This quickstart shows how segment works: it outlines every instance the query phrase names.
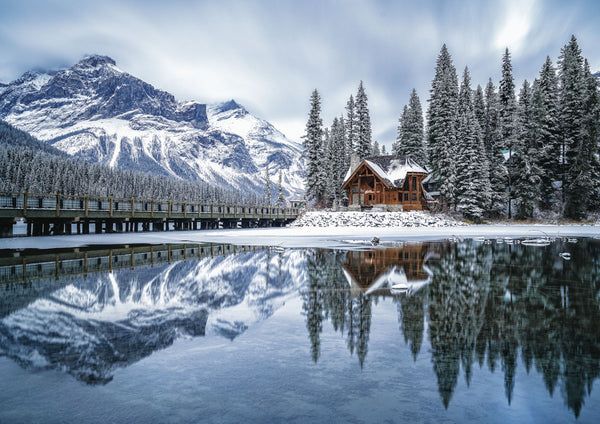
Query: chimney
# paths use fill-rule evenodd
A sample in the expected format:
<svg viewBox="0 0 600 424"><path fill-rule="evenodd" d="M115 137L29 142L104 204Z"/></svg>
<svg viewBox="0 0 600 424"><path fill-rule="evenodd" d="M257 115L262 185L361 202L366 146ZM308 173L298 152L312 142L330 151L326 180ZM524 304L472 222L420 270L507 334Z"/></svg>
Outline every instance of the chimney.
<svg viewBox="0 0 600 424"><path fill-rule="evenodd" d="M360 163L359 157L356 153L352 153L350 159L350 173L353 173L358 167Z"/></svg>

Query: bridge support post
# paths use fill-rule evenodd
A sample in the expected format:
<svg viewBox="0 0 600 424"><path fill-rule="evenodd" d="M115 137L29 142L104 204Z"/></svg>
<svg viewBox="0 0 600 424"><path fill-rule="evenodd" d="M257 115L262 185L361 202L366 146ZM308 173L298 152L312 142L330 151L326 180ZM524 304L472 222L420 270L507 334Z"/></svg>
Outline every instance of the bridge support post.
<svg viewBox="0 0 600 424"><path fill-rule="evenodd" d="M2 219L4 220L0 220L0 237L12 237L13 235L13 229L14 219Z"/></svg>

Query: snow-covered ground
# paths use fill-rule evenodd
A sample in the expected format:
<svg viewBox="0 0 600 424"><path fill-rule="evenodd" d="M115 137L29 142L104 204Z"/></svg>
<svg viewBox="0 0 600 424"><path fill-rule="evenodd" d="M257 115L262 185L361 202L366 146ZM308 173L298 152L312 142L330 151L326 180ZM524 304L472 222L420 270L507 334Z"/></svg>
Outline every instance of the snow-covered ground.
<svg viewBox="0 0 600 424"><path fill-rule="evenodd" d="M94 244L120 244L143 243L155 244L168 243L228 243L242 245L297 247L356 248L378 236L381 242L431 240L442 240L450 238L472 238L481 237L499 239L506 237L517 238L532 238L545 236L554 237L593 237L600 238L600 226L590 225L554 225L540 224L536 225L518 224L505 225L496 224L492 225L439 226L419 227L414 226L378 227L299 227L220 230L184 231L108 234L41 237L20 237L0 239L0 249L48 248L75 247Z"/></svg>
<svg viewBox="0 0 600 424"><path fill-rule="evenodd" d="M406 212L319 212L307 212L289 226L292 227L401 227L447 227L462 226L466 224L444 215L430 214L416 211Z"/></svg>

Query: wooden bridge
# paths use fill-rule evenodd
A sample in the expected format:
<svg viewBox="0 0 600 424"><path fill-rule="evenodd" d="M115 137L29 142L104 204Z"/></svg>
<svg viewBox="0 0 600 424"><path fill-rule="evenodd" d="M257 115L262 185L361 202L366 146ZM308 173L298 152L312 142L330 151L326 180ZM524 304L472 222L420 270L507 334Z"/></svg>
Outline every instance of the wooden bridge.
<svg viewBox="0 0 600 424"><path fill-rule="evenodd" d="M28 236L76 234L90 234L90 226L94 233L153 231L211 229L224 228L240 228L283 226L297 218L299 212L299 208L283 208L266 205L247 205L206 202L185 202L166 200L88 196L53 194L33 194L25 191L21 193L7 192L0 192L0 237L9 237L13 235L13 225L22 217L26 223Z"/></svg>

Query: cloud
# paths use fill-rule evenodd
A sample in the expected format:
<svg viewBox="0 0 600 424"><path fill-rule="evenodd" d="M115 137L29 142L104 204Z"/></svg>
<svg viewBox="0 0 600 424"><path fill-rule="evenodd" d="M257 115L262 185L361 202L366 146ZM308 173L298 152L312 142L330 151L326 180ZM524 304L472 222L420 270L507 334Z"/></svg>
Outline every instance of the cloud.
<svg viewBox="0 0 600 424"><path fill-rule="evenodd" d="M416 88L425 111L436 59L442 44L447 44L459 73L468 64L474 85L486 83L489 76L499 81L502 52L507 46L513 55L513 66L517 86L525 78L534 79L547 54L555 59L571 33L576 33L594 69L600 68L600 56L596 53L598 42L599 3L591 0L564 3L560 0L484 2L474 0L454 1L302 1L271 0L255 1L110 1L94 2L38 0L15 2L0 0L2 11L0 18L0 81L13 80L29 68L68 66L86 54L97 53L112 56L121 68L164 90L171 92L179 99L213 102L234 98L261 117L272 122L297 142L303 133L312 89L318 88L323 98L323 119L326 125L343 113L348 97L356 92L359 81L363 80L368 94L375 138L389 145L393 141L398 118L412 88Z"/></svg>

